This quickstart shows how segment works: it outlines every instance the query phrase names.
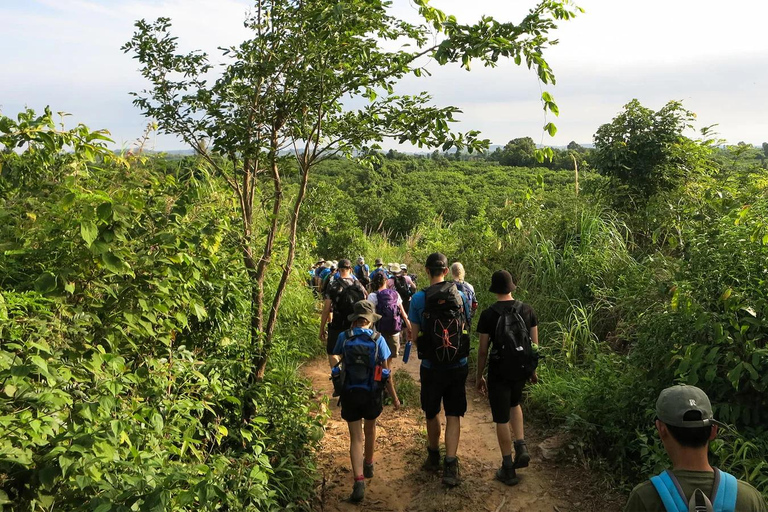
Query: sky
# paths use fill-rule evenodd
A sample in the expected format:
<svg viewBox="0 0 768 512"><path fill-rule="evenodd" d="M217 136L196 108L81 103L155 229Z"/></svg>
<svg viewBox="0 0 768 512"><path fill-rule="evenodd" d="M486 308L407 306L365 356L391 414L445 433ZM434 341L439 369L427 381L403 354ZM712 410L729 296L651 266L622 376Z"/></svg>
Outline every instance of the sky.
<svg viewBox="0 0 768 512"><path fill-rule="evenodd" d="M599 125L609 122L633 97L655 111L671 100L680 100L687 109L697 113L697 128L718 124L715 130L728 143L746 142L758 145L768 138L768 2L761 0L652 0L578 0L585 12L572 21L561 22L555 36L561 41L544 54L557 77L557 86L539 84L535 73L507 62L495 68L474 67L470 73L457 67L429 66L432 76L425 79L408 78L402 82L401 93L429 92L437 105L453 105L462 109L457 130L477 129L494 144L503 144L514 138L530 136L538 143L563 146L572 141L588 145ZM146 87L136 61L119 49L133 35L135 20L170 16L182 50L203 49L221 61L215 48L239 43L249 36L242 24L250 0L0 0L0 53L4 59L0 74L0 114L14 116L26 106L40 111L46 106L71 114L67 125L83 123L94 129L109 129L117 147L129 148L142 133L148 121L133 104L129 93ZM533 0L433 0L430 4L456 16L462 22L472 22L484 14L503 21L519 21L533 4ZM545 118L539 98L542 90L550 91L559 106L561 116ZM184 149L184 144L170 136L156 136L149 145L156 150ZM408 0L393 0L393 10L400 16L413 18L416 10ZM553 120L559 129L554 138L543 134L542 125ZM383 146L409 151L393 142Z"/></svg>

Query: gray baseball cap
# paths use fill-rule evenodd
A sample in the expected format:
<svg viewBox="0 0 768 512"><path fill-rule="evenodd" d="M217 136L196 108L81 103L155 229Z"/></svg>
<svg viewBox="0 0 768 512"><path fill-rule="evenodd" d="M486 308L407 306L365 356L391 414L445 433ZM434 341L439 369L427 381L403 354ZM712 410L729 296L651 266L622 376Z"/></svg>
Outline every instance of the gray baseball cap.
<svg viewBox="0 0 768 512"><path fill-rule="evenodd" d="M705 392L698 387L681 384L664 389L660 394L656 403L656 414L659 420L666 424L678 427L691 428L711 426L715 424L720 425L724 424L714 420L711 403ZM685 414L693 411L700 413L698 419L684 419Z"/></svg>

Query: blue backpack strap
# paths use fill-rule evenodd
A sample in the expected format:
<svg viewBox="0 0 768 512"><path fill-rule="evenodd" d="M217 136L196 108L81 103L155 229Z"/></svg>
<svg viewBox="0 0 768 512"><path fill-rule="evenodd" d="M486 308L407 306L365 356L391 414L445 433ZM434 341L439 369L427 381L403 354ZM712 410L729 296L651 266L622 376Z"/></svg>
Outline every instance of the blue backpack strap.
<svg viewBox="0 0 768 512"><path fill-rule="evenodd" d="M677 480L669 470L667 470L650 479L656 490L667 512L688 512L688 507L684 494L681 489Z"/></svg>
<svg viewBox="0 0 768 512"><path fill-rule="evenodd" d="M738 487L738 480L732 475L715 468L715 483L712 498L712 502L715 512L735 512L736 506Z"/></svg>

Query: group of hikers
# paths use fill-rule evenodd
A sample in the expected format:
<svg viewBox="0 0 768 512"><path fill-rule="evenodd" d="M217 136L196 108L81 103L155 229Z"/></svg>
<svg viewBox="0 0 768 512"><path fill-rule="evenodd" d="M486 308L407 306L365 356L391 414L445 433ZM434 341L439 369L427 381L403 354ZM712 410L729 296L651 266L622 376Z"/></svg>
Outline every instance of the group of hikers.
<svg viewBox="0 0 768 512"><path fill-rule="evenodd" d="M359 502L365 498L365 479L373 478L376 420L383 410L385 392L396 410L401 407L391 370L392 360L400 355L401 337L407 341L403 357L406 362L413 342L420 360L420 404L426 418L427 450L423 468L428 471L442 471L442 483L451 488L462 483L457 456L462 418L467 410L466 381L469 373L470 327L478 306L474 288L465 281L465 269L459 261L449 266L447 257L439 252L428 255L424 266L430 284L417 292L414 275L407 274L407 266L376 260L373 272L360 256L355 267L348 258L330 262L319 261L311 271L310 285L324 298L319 337L326 344L335 396L339 396L342 417L348 424L354 485L348 501ZM656 404L656 428L674 468L634 487L624 512L746 511L768 512L762 496L755 488L708 464L708 447L719 431L707 395L697 387L679 385L663 390ZM526 382L537 383L538 345L538 319L532 307L514 298L516 286L511 273L501 269L492 274L489 291L496 296L496 302L481 312L475 329L479 338L475 383L478 391L488 398L501 454L501 463L494 478L511 487L519 482L517 470L528 466L531 458L526 444L521 401ZM445 411L445 454L441 462L440 447L442 429L438 413Z"/></svg>

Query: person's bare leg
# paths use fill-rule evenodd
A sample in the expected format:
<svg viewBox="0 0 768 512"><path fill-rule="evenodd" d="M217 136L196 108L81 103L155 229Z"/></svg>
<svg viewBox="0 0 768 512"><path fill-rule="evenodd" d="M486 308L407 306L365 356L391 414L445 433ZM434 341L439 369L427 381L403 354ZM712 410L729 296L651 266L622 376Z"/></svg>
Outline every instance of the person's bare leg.
<svg viewBox="0 0 768 512"><path fill-rule="evenodd" d="M439 414L432 419L428 419L426 423L427 429L428 446L431 450L435 451L439 450L439 444L441 433L441 427Z"/></svg>
<svg viewBox="0 0 768 512"><path fill-rule="evenodd" d="M510 423L497 423L496 425L497 435L498 441L502 456L511 456L512 452L512 436L510 428Z"/></svg>
<svg viewBox="0 0 768 512"><path fill-rule="evenodd" d="M376 433L376 420L367 420L367 418L364 422L364 429L365 439L364 460L369 463L373 461L375 447Z"/></svg>
<svg viewBox="0 0 768 512"><path fill-rule="evenodd" d="M510 409L510 422L515 438L515 440L519 441L524 439L524 424L522 407L518 403L518 405Z"/></svg>
<svg viewBox="0 0 768 512"><path fill-rule="evenodd" d="M348 422L348 426L350 435L350 458L352 467L353 477L356 478L363 475L363 437L362 420L352 422Z"/></svg>
<svg viewBox="0 0 768 512"><path fill-rule="evenodd" d="M446 458L452 458L456 456L460 435L460 426L461 418L458 416L446 416L446 430L445 434L446 454Z"/></svg>

